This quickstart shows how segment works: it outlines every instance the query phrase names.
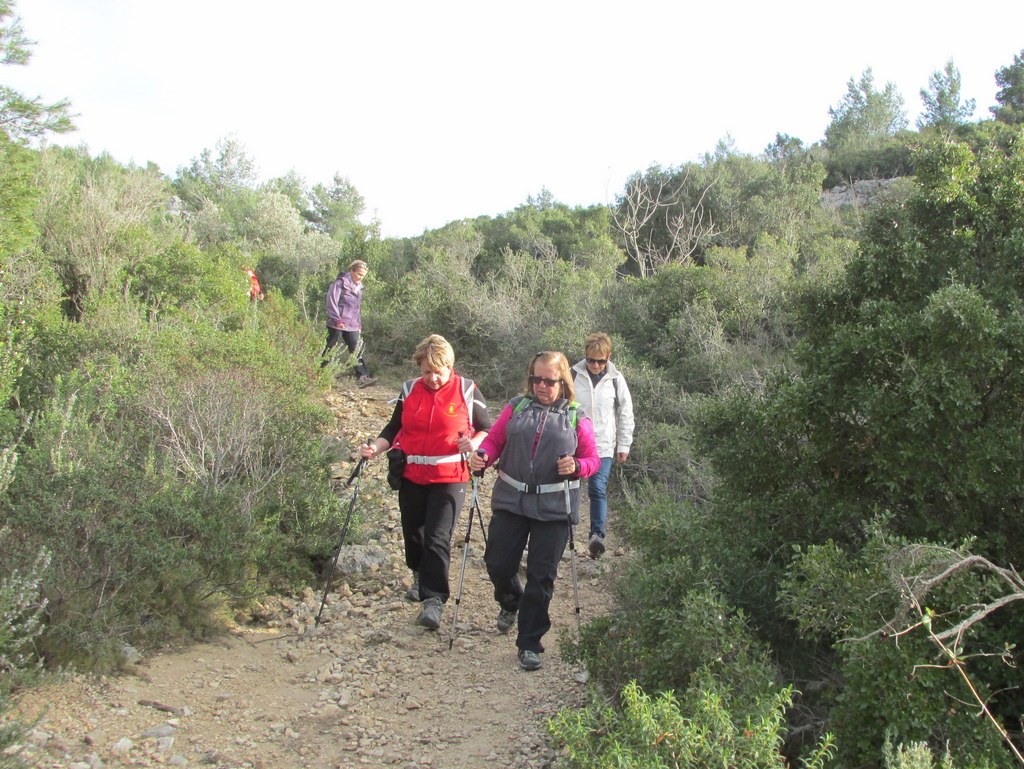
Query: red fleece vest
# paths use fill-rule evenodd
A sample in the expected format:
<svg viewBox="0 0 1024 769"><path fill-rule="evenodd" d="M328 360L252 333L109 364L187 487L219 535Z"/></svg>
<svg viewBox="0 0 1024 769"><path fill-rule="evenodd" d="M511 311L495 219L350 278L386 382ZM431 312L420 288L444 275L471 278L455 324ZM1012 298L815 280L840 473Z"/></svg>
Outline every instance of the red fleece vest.
<svg viewBox="0 0 1024 769"><path fill-rule="evenodd" d="M468 482L469 472L465 462L460 459L432 464L417 463L414 457L450 457L459 454L457 443L460 434L471 436L473 432L468 404L463 393L462 377L453 373L449 381L433 392L418 380L404 399L402 407L402 426L395 441L410 458L402 475L411 482L422 484Z"/></svg>

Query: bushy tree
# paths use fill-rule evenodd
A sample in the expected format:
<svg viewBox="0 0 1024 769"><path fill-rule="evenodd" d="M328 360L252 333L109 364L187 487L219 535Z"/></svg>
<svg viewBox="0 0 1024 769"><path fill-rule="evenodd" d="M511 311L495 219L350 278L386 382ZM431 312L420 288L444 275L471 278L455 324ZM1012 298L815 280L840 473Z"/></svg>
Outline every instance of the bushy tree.
<svg viewBox="0 0 1024 769"><path fill-rule="evenodd" d="M741 542L724 538L718 581L730 602L745 609L780 651L788 647L800 661L821 656L818 638L806 638L800 652L792 644L793 631L767 607L773 606L791 547L832 544L849 558L859 558L868 522L887 510L891 534L915 542L976 541L975 551L997 563L1018 564L1023 558L1020 502L1024 473L1018 461L1024 429L1024 328L1020 321L1024 297L1021 238L1024 227L1024 154L1018 141L1009 152L993 145L975 153L964 144L937 142L917 156L919 193L910 200L877 212L844 279L807 294L801 312L802 342L795 368L769 377L762 386L737 391L711 404L701 415L698 446L716 468L715 500L705 520L712 530L745 531ZM859 717L876 709L879 678L896 688L917 663L932 664L933 654L906 643L902 651L859 649L856 672L851 662L838 666L847 683L833 695L841 699L848 729L839 748L853 765L876 761L884 735L883 719ZM914 693L916 719L896 736L901 740L931 739L938 745L946 731L941 684ZM955 726L981 745L987 725L964 720L961 712ZM1021 620L1007 613L998 623L1005 641L1012 644ZM992 673L981 685L997 690L1001 679ZM985 650L999 645L997 631ZM869 589L853 598L868 601Z"/></svg>
<svg viewBox="0 0 1024 769"><path fill-rule="evenodd" d="M900 140L900 134L907 126L903 100L894 83L887 83L882 91L876 89L872 70L868 67L858 80L850 79L847 85L847 92L839 104L829 109L832 122L826 127L824 146L828 151L826 187L852 180L870 178L890 178L907 174L911 171L908 148Z"/></svg>
<svg viewBox="0 0 1024 769"><path fill-rule="evenodd" d="M1024 122L1024 49L1021 53L1014 55L1013 63L997 70L995 77L996 83L1000 88L996 95L998 105L989 109L998 121L1009 124L1016 125Z"/></svg>
<svg viewBox="0 0 1024 769"><path fill-rule="evenodd" d="M286 196L301 215L309 229L329 236L333 239L343 243L363 234L366 226L359 220L365 211L365 200L348 178L336 173L330 186L317 184L310 188L302 177L293 171L286 175L272 180L265 185L266 190L280 192Z"/></svg>
<svg viewBox="0 0 1024 769"><path fill-rule="evenodd" d="M933 128L947 135L972 117L975 109L975 99L969 99L962 102L960 73L951 57L947 62L943 70L934 72L930 75L927 89L921 89L920 94L924 109L916 122L919 129Z"/></svg>
<svg viewBox="0 0 1024 769"><path fill-rule="evenodd" d="M229 137L218 140L214 148L206 148L187 166L178 169L174 184L176 191L190 211L197 212L208 202L219 204L242 191L255 189L257 181L257 169L255 161L248 153L243 145L235 139Z"/></svg>
<svg viewBox="0 0 1024 769"><path fill-rule="evenodd" d="M175 224L165 217L169 190L166 182L151 168L123 167L106 154L91 158L84 149L49 148L43 152L38 180L40 200L36 210L36 219L42 236L38 244L61 281L68 318L79 319L87 310L89 302L108 294L121 295L127 291L127 274L166 243L178 238Z"/></svg>
<svg viewBox="0 0 1024 769"><path fill-rule="evenodd" d="M851 143L895 135L907 125L903 102L894 83L887 83L882 92L875 89L873 70L869 67L861 75L859 81L851 77L847 84L847 91L839 104L829 109L831 121L825 132L826 144L831 150Z"/></svg>
<svg viewBox="0 0 1024 769"><path fill-rule="evenodd" d="M63 133L74 129L69 112L70 103L65 99L46 105L40 97L28 97L7 86L0 85L0 131L17 140L40 137L50 132ZM26 65L31 57L30 49L32 42L26 37L19 20L14 14L15 3L10 0L0 0L0 65Z"/></svg>
<svg viewBox="0 0 1024 769"><path fill-rule="evenodd" d="M709 249L720 246L750 248L763 236L769 236L799 250L816 237L829 234L819 203L825 168L811 153L798 150L796 145L779 136L782 145L767 148L764 158L738 153L729 141L720 142L714 153L708 153L701 162L674 169L653 167L628 179L625 193L618 199L613 218L626 251L640 276L649 277L668 264L702 264Z"/></svg>
<svg viewBox="0 0 1024 769"><path fill-rule="evenodd" d="M370 271L364 301L375 310L364 323L369 341L388 353L387 362L409 372L408 357L427 330L445 335L454 346L461 371L479 381L490 398L509 396L522 385L517 376L509 379L508 370L525 371L531 353L539 349L579 350L586 328L593 328L602 295L611 282L617 253L606 228L607 212L553 205L542 210L528 205L496 220L462 221L396 245L391 254L382 260L380 278Z"/></svg>

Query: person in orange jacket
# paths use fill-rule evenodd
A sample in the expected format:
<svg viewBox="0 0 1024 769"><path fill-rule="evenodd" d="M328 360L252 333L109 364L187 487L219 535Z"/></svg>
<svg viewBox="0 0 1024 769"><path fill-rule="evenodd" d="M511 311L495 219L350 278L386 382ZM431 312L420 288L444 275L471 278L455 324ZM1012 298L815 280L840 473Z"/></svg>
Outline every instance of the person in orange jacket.
<svg viewBox="0 0 1024 769"><path fill-rule="evenodd" d="M249 297L250 301L263 301L265 297L259 280L254 270L250 268L243 268L250 280L250 284Z"/></svg>

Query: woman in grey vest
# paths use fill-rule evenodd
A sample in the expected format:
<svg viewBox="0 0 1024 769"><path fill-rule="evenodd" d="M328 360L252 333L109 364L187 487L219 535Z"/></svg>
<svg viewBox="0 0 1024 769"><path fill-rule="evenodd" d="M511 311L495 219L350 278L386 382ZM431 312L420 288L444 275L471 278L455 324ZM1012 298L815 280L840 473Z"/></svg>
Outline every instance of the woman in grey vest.
<svg viewBox="0 0 1024 769"><path fill-rule="evenodd" d="M536 670L541 666L542 638L551 625L548 611L559 561L568 542L569 527L578 523L580 479L591 476L600 466L592 423L575 402L573 380L567 359L561 352L541 352L531 360L525 392L507 404L471 461L472 470L481 470L500 459L500 469L492 491L492 512L484 560L500 607L496 628L504 634L518 623L517 647L520 666L525 670ZM528 543L525 588L519 580L519 565ZM566 482L569 487L567 510Z"/></svg>

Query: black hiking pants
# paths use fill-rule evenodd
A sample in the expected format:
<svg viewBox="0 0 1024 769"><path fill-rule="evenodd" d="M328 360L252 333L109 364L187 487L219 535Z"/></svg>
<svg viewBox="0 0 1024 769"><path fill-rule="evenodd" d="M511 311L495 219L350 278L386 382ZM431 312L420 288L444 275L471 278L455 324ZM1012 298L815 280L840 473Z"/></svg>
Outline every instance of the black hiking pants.
<svg viewBox="0 0 1024 769"><path fill-rule="evenodd" d="M360 332L337 329L327 326L327 338L324 349L321 354L322 359L321 368L327 366L331 359L329 352L343 340L350 354L355 353L360 341ZM360 377L369 376L369 370L365 363L364 357L360 355L356 361L355 376Z"/></svg>
<svg viewBox="0 0 1024 769"><path fill-rule="evenodd" d="M419 574L419 592L421 601L431 597L438 597L446 603L450 595L449 580L450 555L452 534L465 500L466 483L417 484L403 478L399 492L399 502L407 567Z"/></svg>
<svg viewBox="0 0 1024 769"><path fill-rule="evenodd" d="M516 647L540 653L545 650L540 640L551 627L549 609L559 562L568 542L568 521L543 521L500 510L494 510L491 517L484 559L494 590L494 597L504 610L518 610L518 628ZM524 589L519 578L519 566L528 541L529 545L527 556L526 583Z"/></svg>

